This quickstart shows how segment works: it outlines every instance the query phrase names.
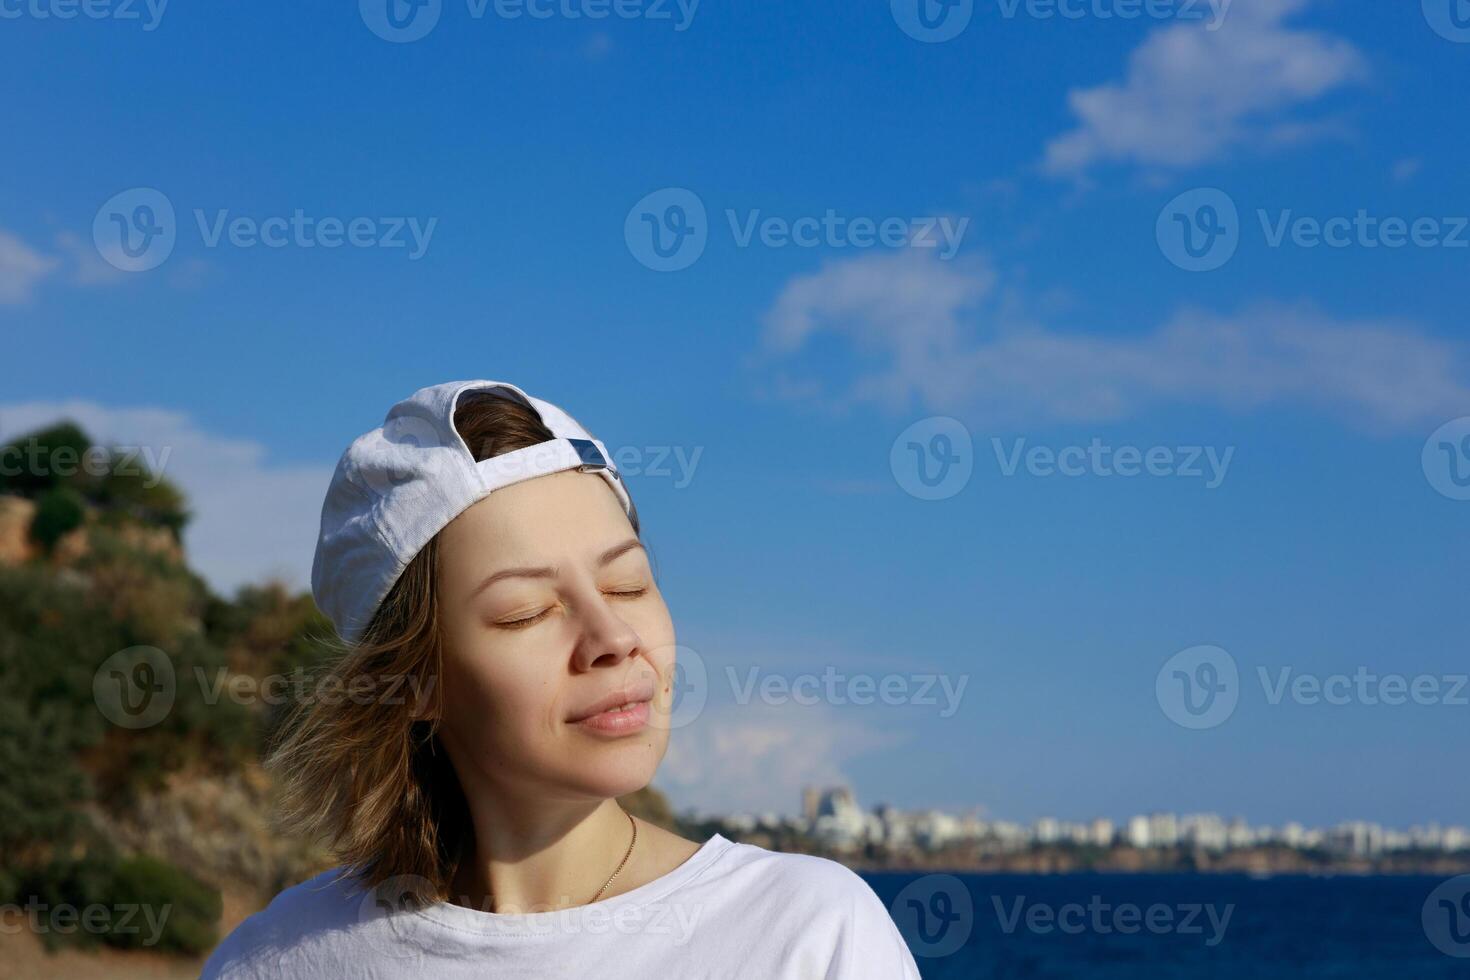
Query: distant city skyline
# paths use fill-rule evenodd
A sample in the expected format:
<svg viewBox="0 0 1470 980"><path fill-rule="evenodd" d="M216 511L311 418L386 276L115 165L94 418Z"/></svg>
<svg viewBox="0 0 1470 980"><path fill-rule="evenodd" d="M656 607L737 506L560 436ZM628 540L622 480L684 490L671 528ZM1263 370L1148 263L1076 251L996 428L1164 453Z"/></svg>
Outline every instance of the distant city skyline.
<svg viewBox="0 0 1470 980"><path fill-rule="evenodd" d="M1164 811L1132 815L1121 820L1100 816L1078 821L1045 816L1027 824L1001 818L984 818L973 812L957 814L931 808L909 811L883 804L861 807L851 786L805 787L797 823L818 839L837 846L852 846L867 841L889 844L911 842L930 849L960 840L991 840L1004 847L1066 843L1107 847L1122 844L1141 849L1190 845L1213 851L1274 844L1295 849L1319 849L1365 857L1409 850L1456 852L1470 850L1470 826L1427 823L1400 830L1361 820L1344 821L1330 827L1312 827L1293 820L1277 826L1252 825L1244 816L1223 817L1214 813L1179 813ZM724 814L720 818L728 826L750 829L791 820L774 812Z"/></svg>

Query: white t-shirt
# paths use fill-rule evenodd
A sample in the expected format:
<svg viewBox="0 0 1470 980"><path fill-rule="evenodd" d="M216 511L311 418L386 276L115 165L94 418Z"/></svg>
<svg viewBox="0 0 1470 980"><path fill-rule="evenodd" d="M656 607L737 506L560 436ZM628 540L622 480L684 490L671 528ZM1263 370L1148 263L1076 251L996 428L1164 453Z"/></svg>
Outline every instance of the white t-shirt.
<svg viewBox="0 0 1470 980"><path fill-rule="evenodd" d="M200 980L292 980L432 978L436 980L583 980L918 980L916 963L882 901L858 875L837 862L819 857L775 852L715 835L683 864L659 878L611 898L565 910L519 914L487 912L444 902L413 911L378 901L393 888L365 891L334 869L281 892L265 909L246 919L213 951Z"/></svg>

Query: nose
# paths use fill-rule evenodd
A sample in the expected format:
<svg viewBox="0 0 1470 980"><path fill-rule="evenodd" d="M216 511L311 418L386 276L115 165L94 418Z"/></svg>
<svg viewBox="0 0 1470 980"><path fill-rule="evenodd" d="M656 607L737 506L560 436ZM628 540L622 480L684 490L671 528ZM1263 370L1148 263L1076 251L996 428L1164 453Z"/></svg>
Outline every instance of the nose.
<svg viewBox="0 0 1470 980"><path fill-rule="evenodd" d="M580 604L578 616L581 628L573 655L576 671L583 672L598 666L616 666L637 652L641 646L641 637L614 609L607 598L595 590L593 595Z"/></svg>

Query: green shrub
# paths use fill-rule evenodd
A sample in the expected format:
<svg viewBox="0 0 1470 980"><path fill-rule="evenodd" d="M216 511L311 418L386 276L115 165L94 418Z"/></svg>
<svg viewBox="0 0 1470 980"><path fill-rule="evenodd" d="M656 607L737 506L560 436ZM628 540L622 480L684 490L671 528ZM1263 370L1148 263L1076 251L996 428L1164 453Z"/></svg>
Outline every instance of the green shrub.
<svg viewBox="0 0 1470 980"><path fill-rule="evenodd" d="M84 591L62 585L41 566L0 568L0 866L13 870L38 850L68 846L80 822L75 810L92 795L79 761L80 753L98 743L104 732L104 721L93 701L94 650L119 650L126 645L124 635L108 617L95 614Z"/></svg>
<svg viewBox="0 0 1470 980"><path fill-rule="evenodd" d="M114 452L109 457L109 468L106 474L87 480L85 495L104 512L105 519L113 522L128 520L141 525L168 528L178 541L190 517L182 492L159 476L143 468L142 463Z"/></svg>
<svg viewBox="0 0 1470 980"><path fill-rule="evenodd" d="M17 903L28 910L30 928L35 930L45 947L53 950L66 944L92 948L101 940L100 934L64 920L63 915L79 917L84 909L105 904L117 860L110 846L99 841L96 847L79 857L67 856L54 858L41 867L25 871L18 876Z"/></svg>
<svg viewBox="0 0 1470 980"><path fill-rule="evenodd" d="M24 436L0 448L0 458L11 464L0 468L0 492L40 500L52 491L66 488L97 508L102 522L113 524L124 522L169 529L178 541L190 517L182 491L148 467L148 461L137 452L95 446L85 432L72 422L65 422Z"/></svg>
<svg viewBox="0 0 1470 980"><path fill-rule="evenodd" d="M31 924L48 950L68 945L89 948L101 943L120 948L169 950L187 954L201 954L216 945L222 905L220 893L165 861L148 856L120 857L103 844L83 857L60 858L19 878L16 900L22 907L34 909Z"/></svg>
<svg viewBox="0 0 1470 980"><path fill-rule="evenodd" d="M170 863L148 856L136 856L118 862L110 886L111 904L115 907L137 907L153 910L153 920L162 929L155 937L147 916L139 916L143 930L133 933L109 932L105 938L110 945L133 948L156 942L157 948L197 955L211 949L218 941L217 925L222 911L221 894Z"/></svg>
<svg viewBox="0 0 1470 980"><path fill-rule="evenodd" d="M62 485L70 476L64 475L80 471L83 455L92 446L91 441L79 427L71 423L63 423L24 436L0 448L0 459L19 460L19 466L13 464L2 469L16 472L0 472L0 492L34 498L49 490Z"/></svg>
<svg viewBox="0 0 1470 980"><path fill-rule="evenodd" d="M64 486L45 491L37 500L37 508L30 530L30 537L48 553L65 534L82 525L85 519L85 500L75 491Z"/></svg>

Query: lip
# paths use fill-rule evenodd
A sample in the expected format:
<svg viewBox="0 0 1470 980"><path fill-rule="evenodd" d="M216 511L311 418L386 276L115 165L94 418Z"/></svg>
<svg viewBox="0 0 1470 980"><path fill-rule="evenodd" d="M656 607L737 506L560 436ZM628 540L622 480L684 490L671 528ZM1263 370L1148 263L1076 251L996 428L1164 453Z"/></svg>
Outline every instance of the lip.
<svg viewBox="0 0 1470 980"><path fill-rule="evenodd" d="M655 687L652 679L646 679L617 689L569 716L566 722L575 724L602 721L614 720L621 716L635 717L640 721L646 719L648 703L653 699ZM631 709L621 712L614 710L624 705L631 705Z"/></svg>
<svg viewBox="0 0 1470 980"><path fill-rule="evenodd" d="M625 709L606 711L574 723L577 729L589 734L600 737L622 737L642 731L648 722L650 711L649 702L638 702Z"/></svg>

